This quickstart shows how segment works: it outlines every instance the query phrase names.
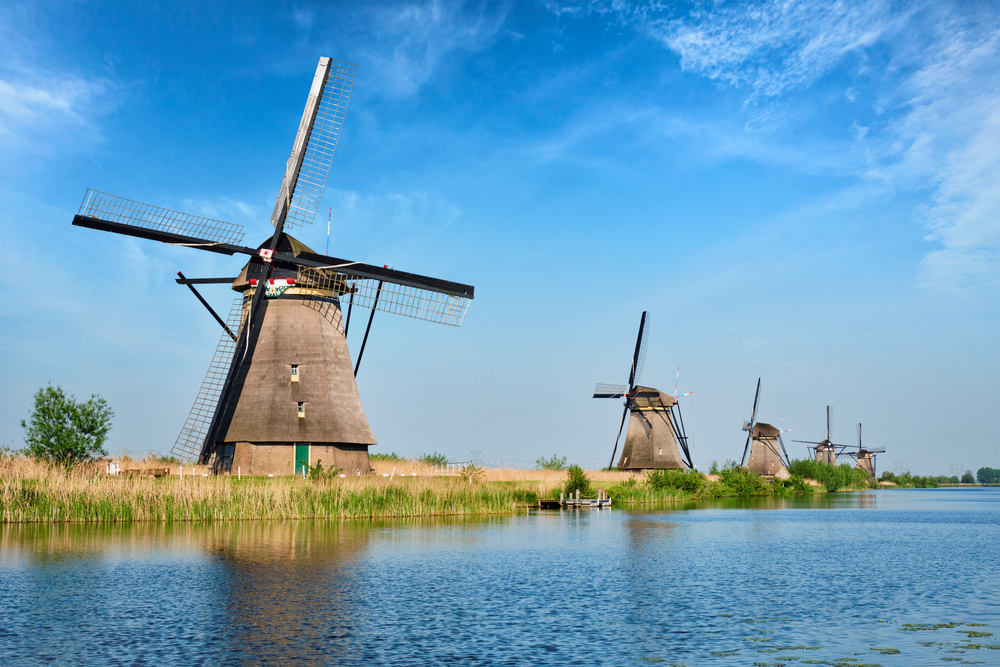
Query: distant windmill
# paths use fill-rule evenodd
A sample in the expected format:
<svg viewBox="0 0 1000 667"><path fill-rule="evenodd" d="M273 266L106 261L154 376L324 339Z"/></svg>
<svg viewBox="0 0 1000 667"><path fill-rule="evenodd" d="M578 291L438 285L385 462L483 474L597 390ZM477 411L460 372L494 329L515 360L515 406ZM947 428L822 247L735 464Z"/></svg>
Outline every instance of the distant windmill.
<svg viewBox="0 0 1000 667"><path fill-rule="evenodd" d="M743 429L748 433L741 463L753 472L759 475L777 476L782 477L788 475L787 468L790 463L781 438L781 431L770 424L756 421L761 382L759 377L750 421L744 422Z"/></svg>
<svg viewBox="0 0 1000 667"><path fill-rule="evenodd" d="M675 397L650 387L636 385L641 378L648 344L648 331L647 312L643 311L627 385L597 384L593 398L625 398L624 411L609 466L614 466L617 449L626 418L629 418L629 427L617 469L622 470L636 470L693 467L680 409Z"/></svg>
<svg viewBox="0 0 1000 667"><path fill-rule="evenodd" d="M285 232L296 225L312 223L324 188L354 83L357 65L320 59L271 218L274 233L256 248L242 246L243 230L239 225L184 214L89 190L72 224L227 255L241 254L251 256L237 278L177 279L192 290L225 329L204 382L172 452L184 458L193 457L221 472L240 465L244 474L294 474L319 460L352 472L369 473L368 446L376 444L362 407L355 379L376 309L459 327L475 291L471 286L317 254ZM203 283L231 283L238 296L226 324L192 286ZM353 369L346 339L352 306L372 309L362 345ZM349 296L348 318L342 318L341 298Z"/></svg>
<svg viewBox="0 0 1000 667"><path fill-rule="evenodd" d="M814 460L823 463L830 465L837 465L837 456L843 453L845 448L849 446L832 443L831 438L831 407L826 405L826 438L820 442L812 441L793 440L793 442L815 445L806 449L815 450Z"/></svg>
<svg viewBox="0 0 1000 667"><path fill-rule="evenodd" d="M873 449L863 447L862 442L862 424L858 422L857 427L858 444L856 452L845 452L850 456L856 460L856 467L863 470L874 479L876 479L876 454L886 452L885 448Z"/></svg>

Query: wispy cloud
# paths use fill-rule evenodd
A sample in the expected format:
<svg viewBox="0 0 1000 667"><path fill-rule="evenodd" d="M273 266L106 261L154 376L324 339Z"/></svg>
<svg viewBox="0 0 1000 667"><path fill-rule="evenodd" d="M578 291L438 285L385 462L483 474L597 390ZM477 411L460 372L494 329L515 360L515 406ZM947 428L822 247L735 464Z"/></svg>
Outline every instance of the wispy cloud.
<svg viewBox="0 0 1000 667"><path fill-rule="evenodd" d="M54 137L65 138L70 134L87 143L103 140L103 136L93 117L98 111L108 87L106 82L93 80L89 81L71 76L58 78L27 71L19 81L8 74L8 78L0 78L0 142L9 148L31 146L35 150L45 150L46 140Z"/></svg>
<svg viewBox="0 0 1000 667"><path fill-rule="evenodd" d="M746 132L771 131L788 121L781 117L785 99L816 84L836 70L838 76L875 87L866 99L855 85L848 86L842 95L871 118L863 123L855 119L846 130L852 139L830 148L853 156L840 162L859 177L900 191L929 194L915 213L928 230L927 240L938 245L924 257L920 283L935 290L951 291L977 284L1000 285L1000 135L1000 75L997 68L1000 15L994 6L920 6L900 12L885 2L825 2L767 0L754 3L700 3L684 14L658 3L634 5L616 2L609 6L627 23L679 55L682 69L734 88L748 90ZM772 145L772 152L788 152Z"/></svg>
<svg viewBox="0 0 1000 667"><path fill-rule="evenodd" d="M488 46L502 29L507 10L501 6L498 10L484 4L470 9L460 3L435 1L430 3L395 5L376 11L374 17L375 42L369 49L368 58L379 72L385 90L393 97L407 97L415 93L419 88L448 57L456 52L476 52Z"/></svg>

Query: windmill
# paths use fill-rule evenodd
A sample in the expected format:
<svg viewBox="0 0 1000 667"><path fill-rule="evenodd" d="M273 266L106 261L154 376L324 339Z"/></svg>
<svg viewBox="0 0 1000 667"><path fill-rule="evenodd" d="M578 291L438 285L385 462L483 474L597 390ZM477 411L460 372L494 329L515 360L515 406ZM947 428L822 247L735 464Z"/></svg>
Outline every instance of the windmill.
<svg viewBox="0 0 1000 667"><path fill-rule="evenodd" d="M615 456L626 418L629 418L629 427L617 469L622 470L634 470L693 467L681 413L675 397L650 387L635 384L641 379L648 345L648 319L645 310L642 314L627 386L621 385L597 384L593 398L625 398L624 410L609 467L614 466Z"/></svg>
<svg viewBox="0 0 1000 667"><path fill-rule="evenodd" d="M790 463L781 438L781 431L770 424L756 421L756 416L759 400L761 381L759 377L750 421L743 423L743 430L748 433L741 463L754 473L761 475L784 477L788 476L787 468Z"/></svg>
<svg viewBox="0 0 1000 667"><path fill-rule="evenodd" d="M807 449L815 450L814 460L823 463L830 465L837 465L837 456L843 453L845 448L849 446L832 443L831 436L831 417L832 411L830 406L826 406L826 438L821 441L814 441L792 440L796 442L813 445Z"/></svg>
<svg viewBox="0 0 1000 667"><path fill-rule="evenodd" d="M873 449L864 448L862 444L862 424L858 422L857 427L858 444L857 445L857 452L847 452L847 454L856 460L856 467L866 472L872 479L876 479L876 454L886 452L885 448Z"/></svg>
<svg viewBox="0 0 1000 667"><path fill-rule="evenodd" d="M377 444L362 407L355 379L376 310L460 327L475 291L472 286L317 254L286 232L295 226L312 223L324 188L356 76L357 65L320 58L271 219L275 231L256 248L244 246L242 226L190 215L88 190L73 225L229 255L250 256L237 277L188 279L179 272L177 282L190 288L224 329L208 372L172 452L183 458L195 458L219 472L238 466L247 474L299 474L318 459L352 473L368 474L368 447ZM225 323L195 289L194 284L229 283L239 294ZM354 306L370 309L367 329L353 370L346 339ZM345 321L341 307L345 295L349 302Z"/></svg>

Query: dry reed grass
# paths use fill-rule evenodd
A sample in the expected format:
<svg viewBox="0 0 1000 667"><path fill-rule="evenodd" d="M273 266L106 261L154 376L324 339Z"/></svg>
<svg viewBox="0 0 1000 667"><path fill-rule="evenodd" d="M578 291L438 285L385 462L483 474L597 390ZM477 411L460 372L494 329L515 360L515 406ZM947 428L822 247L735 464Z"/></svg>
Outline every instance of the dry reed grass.
<svg viewBox="0 0 1000 667"><path fill-rule="evenodd" d="M563 484L568 480L567 471L508 468L483 468L480 480L491 482L539 482L549 485ZM373 460L371 464L376 476L391 475L400 475L426 477L445 474L442 468L429 465L410 459L394 461ZM587 470L586 474L592 482L620 483L632 478L642 478L635 473L601 470ZM453 469L449 474L458 477L458 471Z"/></svg>

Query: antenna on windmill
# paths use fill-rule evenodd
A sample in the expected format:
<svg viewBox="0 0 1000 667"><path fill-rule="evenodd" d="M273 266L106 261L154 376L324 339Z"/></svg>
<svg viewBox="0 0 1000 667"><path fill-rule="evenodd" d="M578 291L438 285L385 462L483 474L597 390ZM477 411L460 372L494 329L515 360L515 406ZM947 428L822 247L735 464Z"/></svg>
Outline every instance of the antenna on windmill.
<svg viewBox="0 0 1000 667"><path fill-rule="evenodd" d="M615 467L615 459L626 419L631 415L630 426L627 432L621 458L616 468L632 470L693 467L680 408L674 397L652 388L637 385L644 369L650 331L648 314L645 310L642 314L627 385L616 385L597 383L593 398L624 398L624 409L614 446L609 468Z"/></svg>
<svg viewBox="0 0 1000 667"><path fill-rule="evenodd" d="M73 225L229 255L247 255L251 257L237 278L176 279L200 297L192 284L229 282L240 293L226 322L214 315L225 330L191 412L171 452L185 459L194 456L217 471L230 469L234 456L252 456L253 447L266 446L274 450L266 457L257 456L256 475L272 464L276 474L300 473L300 456L308 466L310 446L323 446L349 469L368 470L367 447L376 443L363 411L351 368L345 325L341 331L341 296L350 294L349 314L353 305L459 327L475 294L472 286L317 254L287 233L288 229L312 223L327 179L356 76L357 65L320 58L271 217L274 233L256 248L243 246L243 226L166 210L88 189ZM328 253L332 206L328 218ZM255 355L259 345L267 353Z"/></svg>

